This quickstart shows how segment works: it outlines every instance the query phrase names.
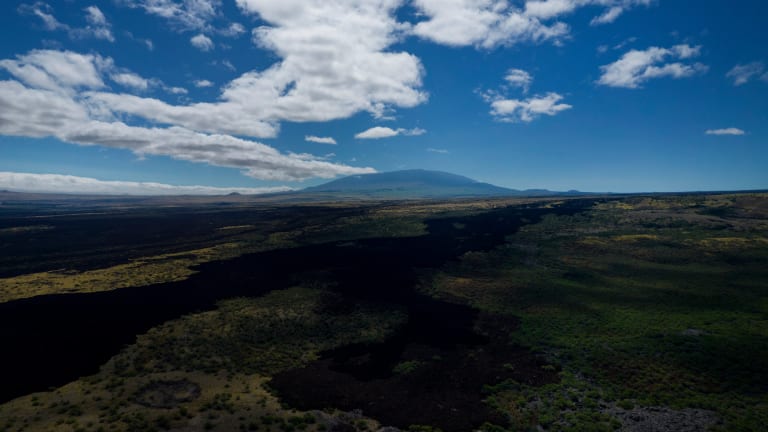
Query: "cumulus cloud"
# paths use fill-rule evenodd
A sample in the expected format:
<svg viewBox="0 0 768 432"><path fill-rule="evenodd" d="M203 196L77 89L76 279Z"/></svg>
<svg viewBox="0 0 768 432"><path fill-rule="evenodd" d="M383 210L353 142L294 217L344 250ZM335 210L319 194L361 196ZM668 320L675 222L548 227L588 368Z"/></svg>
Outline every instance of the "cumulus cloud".
<svg viewBox="0 0 768 432"><path fill-rule="evenodd" d="M744 135L745 131L738 128L725 128L723 129L711 129L704 132L708 135L733 135L737 136Z"/></svg>
<svg viewBox="0 0 768 432"><path fill-rule="evenodd" d="M762 62L754 62L746 64L739 64L733 67L725 76L733 80L734 86L740 86L745 84L755 78L758 78L764 81L768 81L768 73L764 73L765 67Z"/></svg>
<svg viewBox="0 0 768 432"><path fill-rule="evenodd" d="M572 108L570 104L558 103L564 98L559 94L552 92L543 95L539 95L524 99L507 99L499 98L491 101L491 114L498 120L504 122L530 122L542 115L553 116L561 112Z"/></svg>
<svg viewBox="0 0 768 432"><path fill-rule="evenodd" d="M111 29L111 25L102 12L97 6L89 6L84 9L87 25L84 27L74 27L59 21L53 14L53 8L45 2L37 2L33 4L23 4L19 6L18 12L23 15L31 15L39 18L47 30L54 31L58 30L67 32L70 38L75 39L93 38L106 40L112 42L115 40Z"/></svg>
<svg viewBox="0 0 768 432"><path fill-rule="evenodd" d="M404 28L396 19L394 13L400 2L388 0L365 0L352 7L345 0L275 0L254 2L241 0L237 4L246 13L256 15L267 24L254 30L253 39L256 44L277 54L281 60L266 69L247 72L223 86L219 100L214 103L198 103L181 106L150 98L125 97L106 92L90 92L87 97L115 112L141 117L151 122L172 124L199 131L262 137L276 137L281 122L319 122L347 118L362 111L383 119L397 107L413 107L426 101L428 95L420 90L423 71L419 59L408 53L390 50Z"/></svg>
<svg viewBox="0 0 768 432"><path fill-rule="evenodd" d="M623 55L620 59L613 63L601 66L602 74L597 83L604 86L631 88L639 88L642 84L650 79L663 77L682 78L706 72L709 68L701 63L688 63L678 62L664 63L670 59L677 60L686 60L700 55L701 46L677 45L670 48L651 47L645 50L631 50Z"/></svg>
<svg viewBox="0 0 768 432"><path fill-rule="evenodd" d="M580 8L588 6L596 6L604 8L604 12L592 20L593 25L612 22L625 11L637 5L649 5L652 0L527 0L522 7L505 0L414 0L413 5L426 19L415 24L412 31L417 36L442 44L454 46L465 46L472 45L483 48L491 48L502 45L512 45L524 42L538 43L548 41L558 42L569 35L569 27L565 24L555 20Z"/></svg>
<svg viewBox="0 0 768 432"><path fill-rule="evenodd" d="M181 186L150 182L112 181L105 181L92 178L57 174L44 174L9 172L0 172L0 188L7 190L19 192L85 194L159 196L168 195L223 195L235 192L242 194L260 194L291 191L292 188L285 186L254 188L232 187L190 186Z"/></svg>
<svg viewBox="0 0 768 432"><path fill-rule="evenodd" d="M501 45L510 45L526 41L537 42L560 39L568 33L568 28L565 24L558 22L550 24L543 23L535 13L514 7L503 0L482 0L478 1L454 0L414 0L414 7L428 19L415 24L412 31L417 36L442 44L453 46L462 46L473 45L484 48L491 48ZM536 2L532 2L534 11L539 9Z"/></svg>
<svg viewBox="0 0 768 432"><path fill-rule="evenodd" d="M311 135L307 135L306 137L305 135L305 141L319 143L324 144L335 145L337 144L336 140L332 137L320 137Z"/></svg>
<svg viewBox="0 0 768 432"><path fill-rule="evenodd" d="M116 69L111 59L89 54L85 55L66 51L36 50L15 59L0 60L0 66L17 79L0 81L0 134L33 137L52 136L69 143L129 149L138 155L164 155L177 159L239 169L245 174L258 179L286 181L297 181L314 177L331 178L336 176L375 172L372 168L359 168L329 162L309 154L282 153L265 144L220 133L203 133L178 125L172 116L167 119L168 127L132 126L119 121L119 117L104 102L105 98L94 98L92 94L111 95L125 103L156 101L131 95L88 91L105 87L102 73ZM234 121L250 122L243 115L229 117ZM207 120L195 119L200 124L219 121L214 117ZM148 111L153 109L150 104L145 106ZM202 116L205 111L195 111ZM232 129L243 129L234 125Z"/></svg>
<svg viewBox="0 0 768 432"><path fill-rule="evenodd" d="M366 130L355 135L355 138L360 139L378 139L392 137L400 135L409 136L417 136L426 133L426 130L420 128L406 129L402 128L394 129L387 127L381 127L377 126Z"/></svg>
<svg viewBox="0 0 768 432"><path fill-rule="evenodd" d="M196 48L202 51L208 52L214 48L214 43L210 38L203 34L199 34L190 38L190 43Z"/></svg>
<svg viewBox="0 0 768 432"><path fill-rule="evenodd" d="M520 88L525 95L534 79L528 72L520 69L510 69L504 79L508 84L499 90L491 90L483 92L478 92L483 99L490 104L491 108L490 114L498 121L515 123L520 122L530 122L543 115L553 116L561 112L572 108L570 104L558 103L564 98L560 94L552 92L523 99L506 96L510 86Z"/></svg>

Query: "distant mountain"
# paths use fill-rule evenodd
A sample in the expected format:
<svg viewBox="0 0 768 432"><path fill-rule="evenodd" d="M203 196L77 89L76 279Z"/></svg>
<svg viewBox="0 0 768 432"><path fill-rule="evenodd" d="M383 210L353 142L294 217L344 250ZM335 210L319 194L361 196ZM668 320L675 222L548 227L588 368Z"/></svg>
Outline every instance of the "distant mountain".
<svg viewBox="0 0 768 432"><path fill-rule="evenodd" d="M299 194L323 195L336 195L340 197L383 199L444 198L475 197L525 196L544 196L555 195L559 193L543 190L523 191L505 188L481 182L462 176L445 172L424 170L419 169L359 175L355 175L339 179L317 186L298 191Z"/></svg>

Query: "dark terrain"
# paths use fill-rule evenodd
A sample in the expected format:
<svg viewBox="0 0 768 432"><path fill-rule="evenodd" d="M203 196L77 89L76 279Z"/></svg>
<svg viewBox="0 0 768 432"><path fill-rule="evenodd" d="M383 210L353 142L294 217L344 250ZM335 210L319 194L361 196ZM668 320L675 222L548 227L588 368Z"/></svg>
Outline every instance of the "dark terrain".
<svg viewBox="0 0 768 432"><path fill-rule="evenodd" d="M0 343L5 354L0 361L0 431L152 431L169 430L366 431L391 426L414 431L622 430L761 431L768 420L768 296L768 196L758 193L533 199L397 201L287 205L240 196L209 198L196 202L103 198L6 201L0 208Z"/></svg>
<svg viewBox="0 0 768 432"><path fill-rule="evenodd" d="M186 281L97 293L46 296L0 304L0 342L14 356L4 357L2 401L65 383L93 372L124 345L132 342L135 336L163 322L191 312L213 308L217 300L238 296L254 296L293 285L305 276L320 271L345 298L359 298L371 302L406 306L409 316L407 325L382 345L348 347L326 354L324 359L305 368L276 376L273 386L291 402L303 409L337 406L343 408L362 407L383 422L404 426L413 423L435 424L447 430L464 430L489 421L504 421L483 405L478 383L497 382L510 377L522 377L533 385L555 380L555 374L541 371L542 362L522 347L510 347L473 332L477 312L468 307L445 303L416 293L416 268L436 267L471 250L489 250L525 224L537 222L544 214L571 215L591 205L594 201L570 201L548 210L535 206L511 207L471 216L427 220L428 235L408 238L375 239L317 245L247 255L231 260L204 264ZM444 359L414 380L391 375L392 367L398 362L430 359L436 356ZM383 404L368 399L375 394L389 395ZM320 391L335 382L334 391ZM413 403L422 400L420 409L413 410ZM502 364L515 364L514 372Z"/></svg>

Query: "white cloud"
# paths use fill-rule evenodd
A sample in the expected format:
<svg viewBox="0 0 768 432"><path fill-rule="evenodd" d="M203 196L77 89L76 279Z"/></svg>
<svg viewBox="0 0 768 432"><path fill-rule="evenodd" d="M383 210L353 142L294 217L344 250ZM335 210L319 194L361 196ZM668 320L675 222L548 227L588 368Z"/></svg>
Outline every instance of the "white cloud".
<svg viewBox="0 0 768 432"><path fill-rule="evenodd" d="M733 67L726 75L726 77L731 78L735 86L740 86L747 83L754 78L758 77L764 81L768 81L768 73L763 74L765 67L762 62L753 62L746 64L739 64Z"/></svg>
<svg viewBox="0 0 768 432"><path fill-rule="evenodd" d="M51 90L60 90L64 88L99 88L104 87L100 69L111 67L111 60L92 54L80 54L69 51L34 50L25 55L17 56L16 60L5 59L0 61L0 67L4 68L12 75L26 84L35 87Z"/></svg>
<svg viewBox="0 0 768 432"><path fill-rule="evenodd" d="M19 6L18 10L20 14L36 16L42 20L44 26L47 30L54 31L59 30L67 32L70 38L75 39L93 38L106 40L112 42L115 40L111 30L111 26L102 12L97 6L89 6L84 9L87 26L80 28L71 26L58 21L53 14L53 8L45 2L37 2L33 4L23 4Z"/></svg>
<svg viewBox="0 0 768 432"><path fill-rule="evenodd" d="M360 139L377 139L391 137L399 135L399 131L388 127L380 127L376 126L366 130L355 135L355 138Z"/></svg>
<svg viewBox="0 0 768 432"><path fill-rule="evenodd" d="M253 34L254 42L263 48L273 51L282 59L265 70L247 72L222 87L222 93L217 102L176 106L156 99L131 97L102 92L89 92L88 98L116 112L141 117L152 122L173 124L200 131L274 138L282 121L303 122L319 122L347 118L364 110L379 118L385 118L395 107L412 107L424 102L428 96L420 90L423 71L419 59L409 53L392 51L389 47L397 41L404 26L394 18L394 11L400 3L393 0L364 0L352 8L346 0L277 0L253 2L241 0L237 4L247 13L258 14L260 19L269 24L255 29Z"/></svg>
<svg viewBox="0 0 768 432"><path fill-rule="evenodd" d="M218 31L219 33L225 36L230 37L238 37L247 31L242 24L238 23L231 23L227 28Z"/></svg>
<svg viewBox="0 0 768 432"><path fill-rule="evenodd" d="M442 44L454 46L463 46L472 45L483 48L491 48L501 45L512 45L524 42L538 43L548 41L558 42L569 35L569 27L565 24L554 20L585 6L596 6L605 8L604 12L592 20L593 25L612 22L626 10L637 5L649 5L653 0L526 0L523 7L517 7L514 3L503 0L414 0L413 4L426 19L415 24L412 32L421 37Z"/></svg>
<svg viewBox="0 0 768 432"><path fill-rule="evenodd" d="M527 93L531 84L533 80L532 76L527 72L523 70L519 69L509 69L507 74L504 78L511 86L518 87L522 88L524 93Z"/></svg>
<svg viewBox="0 0 768 432"><path fill-rule="evenodd" d="M180 87L166 87L165 90L173 94L188 94L188 93L187 89Z"/></svg>
<svg viewBox="0 0 768 432"><path fill-rule="evenodd" d="M394 129L387 127L376 126L359 133L355 135L355 138L360 139L376 139L392 137L400 135L407 136L417 136L426 133L426 130L420 128L406 129L402 128Z"/></svg>
<svg viewBox="0 0 768 432"><path fill-rule="evenodd" d="M42 174L11 172L0 172L0 188L7 190L19 192L81 194L134 195L146 196L179 195L223 195L235 192L242 194L260 194L289 191L293 189L286 186L267 187L259 188L195 186L181 186L150 182L112 181L105 181L92 178L57 174Z"/></svg>
<svg viewBox="0 0 768 432"><path fill-rule="evenodd" d="M199 34L190 38L190 43L196 48L202 51L208 52L214 48L214 43L210 38L203 34Z"/></svg>
<svg viewBox="0 0 768 432"><path fill-rule="evenodd" d="M510 45L521 42L542 42L548 40L557 40L568 34L568 27L559 21L550 25L545 24L533 13L513 7L503 0L481 0L477 1L457 0L414 0L414 6L428 19L414 24L413 33L420 37L442 44L454 46L462 46L473 45L484 48L491 48L501 45ZM537 11L541 8L536 5L531 5Z"/></svg>
<svg viewBox="0 0 768 432"><path fill-rule="evenodd" d="M132 88L132 89L144 91L148 89L150 84L150 80L146 79L135 73L129 72L122 72L110 75L110 77L113 81L126 87Z"/></svg>
<svg viewBox="0 0 768 432"><path fill-rule="evenodd" d="M602 75L596 83L612 87L639 88L645 81L655 78L664 77L683 78L706 72L708 67L700 63L683 63L679 62L663 63L669 59L677 59L681 60L688 59L698 56L701 50L701 46L677 45L670 48L651 47L645 50L631 50L623 55L620 59L613 63L601 67Z"/></svg>
<svg viewBox="0 0 768 432"><path fill-rule="evenodd" d="M89 6L84 9L87 13L86 18L88 22L92 25L97 26L105 26L109 25L105 16L100 9L96 6Z"/></svg>
<svg viewBox="0 0 768 432"><path fill-rule="evenodd" d="M305 141L318 143L325 144L335 145L337 144L336 140L332 137L320 137L316 136L308 135L306 136L305 137Z"/></svg>
<svg viewBox="0 0 768 432"><path fill-rule="evenodd" d="M214 63L220 65L229 70L233 72L235 72L237 69L230 61L225 59L225 60L220 61Z"/></svg>
<svg viewBox="0 0 768 432"><path fill-rule="evenodd" d="M551 92L544 95L538 95L523 100L517 99L511 99L497 98L491 101L491 113L497 120L505 122L530 122L542 115L553 116L561 112L572 108L570 104L558 103L564 98L559 94Z"/></svg>
<svg viewBox="0 0 768 432"><path fill-rule="evenodd" d="M620 6L615 6L609 8L602 14L592 19L590 23L592 25L597 25L611 23L615 21L624 11L624 8Z"/></svg>
<svg viewBox="0 0 768 432"><path fill-rule="evenodd" d="M199 31L211 29L211 21L219 15L222 2L221 0L120 0L120 4L130 7L143 9L146 13L161 17L167 20L177 29L181 31Z"/></svg>
<svg viewBox="0 0 768 432"><path fill-rule="evenodd" d="M704 132L708 135L734 135L739 136L745 134L745 131L737 128L725 128L723 129L711 129Z"/></svg>
<svg viewBox="0 0 768 432"><path fill-rule="evenodd" d="M59 30L68 30L70 27L58 21L53 14L53 9L47 4L43 2L37 2L33 4L22 4L18 7L18 11L20 14L37 16L42 21L45 28L50 31Z"/></svg>
<svg viewBox="0 0 768 432"><path fill-rule="evenodd" d="M212 82L208 80L197 80L192 83L197 87L200 88L212 87L214 85L213 82Z"/></svg>
<svg viewBox="0 0 768 432"><path fill-rule="evenodd" d="M262 143L218 133L207 134L179 126L172 114L179 114L182 118L188 113L170 113L167 122L170 127L147 127L131 126L119 121L104 101L108 94L125 103L145 104L144 109L153 110L152 103L161 101L136 97L132 95L85 91L79 90L104 87L102 73L117 70L111 59L93 55L85 55L64 51L37 50L13 60L1 60L0 65L20 80L0 80L0 134L33 137L52 136L69 143L129 149L138 155L164 155L177 159L239 169L249 176L265 180L297 181L313 177L330 178L335 176L375 172L372 168L359 168L329 162L308 154L284 154ZM213 113L190 121L203 125L231 121L229 128L243 130L244 124L252 122L246 116L218 117ZM189 114L204 116L206 110L197 110ZM104 97L94 98L93 93Z"/></svg>
<svg viewBox="0 0 768 432"><path fill-rule="evenodd" d="M429 152L441 154L447 154L450 152L446 149L428 148L427 147L426 151Z"/></svg>
<svg viewBox="0 0 768 432"><path fill-rule="evenodd" d="M423 135L428 132L422 128L405 129L401 128L395 129L379 126L375 126L355 135L355 138L360 139L372 139L387 138L400 135L411 136Z"/></svg>

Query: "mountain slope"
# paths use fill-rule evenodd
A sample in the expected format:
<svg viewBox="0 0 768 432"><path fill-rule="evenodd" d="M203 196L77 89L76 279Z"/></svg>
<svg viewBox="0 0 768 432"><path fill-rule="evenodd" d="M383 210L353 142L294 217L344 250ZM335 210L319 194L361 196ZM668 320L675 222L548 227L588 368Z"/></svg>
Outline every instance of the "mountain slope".
<svg viewBox="0 0 768 432"><path fill-rule="evenodd" d="M479 182L463 176L444 172L423 170L405 170L390 172L349 176L317 186L304 189L300 193L306 193L351 195L374 198L437 198L520 195L520 191L500 187L486 183Z"/></svg>

